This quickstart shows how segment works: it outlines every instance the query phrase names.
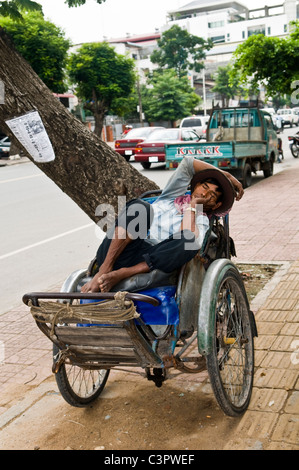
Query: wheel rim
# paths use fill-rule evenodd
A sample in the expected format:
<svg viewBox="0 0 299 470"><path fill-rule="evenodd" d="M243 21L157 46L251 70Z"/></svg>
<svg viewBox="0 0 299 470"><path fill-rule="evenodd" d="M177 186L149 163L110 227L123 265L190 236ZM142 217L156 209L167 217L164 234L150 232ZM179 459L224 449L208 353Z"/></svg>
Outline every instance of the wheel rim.
<svg viewBox="0 0 299 470"><path fill-rule="evenodd" d="M70 387L73 393L78 397L83 399L87 399L93 396L98 390L102 385L105 379L107 372L108 371L104 369L100 370L90 370L70 364L64 364L66 377Z"/></svg>
<svg viewBox="0 0 299 470"><path fill-rule="evenodd" d="M252 337L250 324L248 315L243 314L247 311L247 306L239 286L234 279L228 278L221 286L218 298L216 310L216 335L215 339L219 371L219 375L221 380L224 392L232 405L237 408L242 407L247 400L251 390L253 363Z"/></svg>
<svg viewBox="0 0 299 470"><path fill-rule="evenodd" d="M297 158L299 154L299 146L295 145L293 145L292 148L293 155Z"/></svg>

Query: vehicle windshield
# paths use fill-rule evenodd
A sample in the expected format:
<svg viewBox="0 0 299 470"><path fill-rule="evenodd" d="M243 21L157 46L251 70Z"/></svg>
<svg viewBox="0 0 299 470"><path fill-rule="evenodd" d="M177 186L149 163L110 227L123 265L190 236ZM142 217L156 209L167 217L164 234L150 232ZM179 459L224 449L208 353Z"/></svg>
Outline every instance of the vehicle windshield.
<svg viewBox="0 0 299 470"><path fill-rule="evenodd" d="M147 140L147 142L152 141L163 141L178 140L179 138L179 129L166 129L162 130L157 130L153 132Z"/></svg>
<svg viewBox="0 0 299 470"><path fill-rule="evenodd" d="M185 119L182 124L182 127L199 127L203 126L201 119L197 118L193 118L195 119Z"/></svg>
<svg viewBox="0 0 299 470"><path fill-rule="evenodd" d="M131 139L136 138L143 137L147 138L153 131L153 129L149 127L144 127L146 128L136 128L131 130L126 134L125 139Z"/></svg>

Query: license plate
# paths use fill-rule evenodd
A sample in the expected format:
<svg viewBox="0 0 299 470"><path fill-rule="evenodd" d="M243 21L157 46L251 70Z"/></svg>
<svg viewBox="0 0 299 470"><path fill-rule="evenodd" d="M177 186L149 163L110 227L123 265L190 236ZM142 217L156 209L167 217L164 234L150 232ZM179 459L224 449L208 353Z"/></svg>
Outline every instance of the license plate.
<svg viewBox="0 0 299 470"><path fill-rule="evenodd" d="M125 153L125 155L131 155L134 153L130 150L126 150Z"/></svg>
<svg viewBox="0 0 299 470"><path fill-rule="evenodd" d="M149 162L154 163L154 162L158 162L158 157L156 156L152 156L154 157L149 157Z"/></svg>

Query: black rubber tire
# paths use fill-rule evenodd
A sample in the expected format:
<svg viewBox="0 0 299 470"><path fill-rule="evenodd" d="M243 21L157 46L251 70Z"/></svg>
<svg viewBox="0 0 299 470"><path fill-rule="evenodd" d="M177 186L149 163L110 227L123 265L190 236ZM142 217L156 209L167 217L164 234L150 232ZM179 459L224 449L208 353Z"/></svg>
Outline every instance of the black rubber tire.
<svg viewBox="0 0 299 470"><path fill-rule="evenodd" d="M266 178L267 178L273 175L274 169L274 163L272 159L269 161L269 165L268 168L267 168L263 170L264 176Z"/></svg>
<svg viewBox="0 0 299 470"><path fill-rule="evenodd" d="M222 279L217 280L217 292L216 313L215 330L212 349L211 353L207 355L207 367L212 388L218 403L226 415L233 417L237 417L243 414L247 409L251 398L254 372L254 346L253 341L254 333L248 301L243 282L237 269L233 267L226 271Z"/></svg>
<svg viewBox="0 0 299 470"><path fill-rule="evenodd" d="M292 144L291 147L291 152L294 158L298 158L299 154L299 145L295 144Z"/></svg>
<svg viewBox="0 0 299 470"><path fill-rule="evenodd" d="M86 407L96 400L102 392L109 376L110 370L90 370L75 366L62 364L59 370L55 375L58 388L62 396L69 405L76 407ZM80 380L80 376L84 379L82 383L86 390L87 384L91 382L92 388L89 393L87 389L84 395L79 393L75 388L76 383ZM53 348L53 358L59 353L59 349L54 343ZM71 383L70 377L74 375L74 379ZM93 379L93 375L97 379Z"/></svg>
<svg viewBox="0 0 299 470"><path fill-rule="evenodd" d="M151 165L151 163L149 162L141 162L142 167L145 169L150 169Z"/></svg>
<svg viewBox="0 0 299 470"><path fill-rule="evenodd" d="M252 181L252 176L251 167L249 163L245 163L242 174L242 184L244 189L250 186Z"/></svg>

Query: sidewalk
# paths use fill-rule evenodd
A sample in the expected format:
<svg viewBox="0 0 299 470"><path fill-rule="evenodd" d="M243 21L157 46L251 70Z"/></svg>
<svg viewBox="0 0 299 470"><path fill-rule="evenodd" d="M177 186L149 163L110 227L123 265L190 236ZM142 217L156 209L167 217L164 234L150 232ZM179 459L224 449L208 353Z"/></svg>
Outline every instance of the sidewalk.
<svg viewBox="0 0 299 470"><path fill-rule="evenodd" d="M253 302L252 307L256 315L259 337L255 340L256 360L255 384L249 410L240 420L236 420L233 436L223 442L224 449L299 450L299 444L299 255L299 225L296 217L299 204L299 161L298 166L288 169L246 190L244 198L234 206L230 219L230 230L236 244L238 258L236 262L264 262L268 264L281 262L281 269ZM37 402L48 391L57 390L51 371L51 345L38 329L25 306L21 306L0 316L0 339L5 345L5 361L0 367L0 432L12 428L16 419ZM179 379L186 386L194 384L206 389L206 374L198 376L186 375ZM129 387L133 380L142 380L137 376L129 373L123 376ZM15 394L18 388L20 392L20 397L10 401L7 397L12 390ZM231 427L232 419L224 417ZM115 372L109 382L119 373ZM51 290L56 290L60 287L54 286ZM199 440L201 432L197 430ZM59 397L63 406L63 399Z"/></svg>

